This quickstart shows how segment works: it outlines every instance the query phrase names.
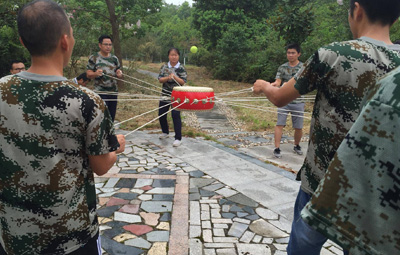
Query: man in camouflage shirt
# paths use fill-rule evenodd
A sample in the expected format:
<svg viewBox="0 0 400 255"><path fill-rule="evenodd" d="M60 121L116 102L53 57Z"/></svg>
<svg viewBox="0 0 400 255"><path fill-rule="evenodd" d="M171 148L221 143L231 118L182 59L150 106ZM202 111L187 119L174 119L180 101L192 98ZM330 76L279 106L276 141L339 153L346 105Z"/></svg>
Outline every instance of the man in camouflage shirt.
<svg viewBox="0 0 400 255"><path fill-rule="evenodd" d="M303 153L299 144L301 140L302 134L303 123L304 101L297 99L285 106L278 109L277 123L275 127L274 138L275 142L274 157L281 158L280 144L284 126L286 126L287 115L292 114L292 125L295 130L294 135L294 140L295 144L293 151L301 156ZM286 47L286 51L288 62L280 66L276 75L275 82L270 85L278 87L282 86L292 78L303 67L303 63L298 60L301 54L301 47L297 44L290 44Z"/></svg>
<svg viewBox="0 0 400 255"><path fill-rule="evenodd" d="M116 77L121 80L123 76L120 63L117 57L111 53L112 47L112 38L107 35L103 35L98 38L100 51L90 56L88 61L87 70L87 77L90 79L94 79L94 89L101 97L105 102L110 112L113 122L116 114L117 104L117 100L118 84L117 80L111 77Z"/></svg>
<svg viewBox="0 0 400 255"><path fill-rule="evenodd" d="M20 38L31 55L32 65L27 71L0 79L0 245L0 254L85 254L99 254L98 238L99 230L96 212L96 197L93 172L99 175L106 173L116 160L116 153L124 150L124 136L114 136L113 125L109 114L101 98L95 93L84 87L74 84L63 77L63 69L68 63L75 43L71 26L64 10L56 3L49 0L38 0L25 5L18 15L18 27Z"/></svg>
<svg viewBox="0 0 400 255"><path fill-rule="evenodd" d="M399 173L400 165L400 67L378 83L379 90L363 109L360 115L339 147L325 175L310 201L302 212L303 219L311 226L326 236L349 250L351 255L362 254L400 254L400 223L399 219L400 211L400 177Z"/></svg>
<svg viewBox="0 0 400 255"><path fill-rule="evenodd" d="M287 250L289 255L296 254L319 254L326 237L308 226L300 217L300 212L316 189L337 149L359 114L361 109L375 87L377 79L394 69L400 64L400 47L391 43L389 36L390 26L396 21L400 14L400 1L384 0L380 1L370 0L350 0L349 20L350 28L356 40L331 44L321 48L311 57L297 75L284 86L279 89L262 80L258 80L254 85L254 92L263 92L276 106L283 106L298 97L316 89L317 93L312 117L310 133L310 140L306 157L300 172L301 178L301 188L297 197L294 210L294 217L290 239Z"/></svg>

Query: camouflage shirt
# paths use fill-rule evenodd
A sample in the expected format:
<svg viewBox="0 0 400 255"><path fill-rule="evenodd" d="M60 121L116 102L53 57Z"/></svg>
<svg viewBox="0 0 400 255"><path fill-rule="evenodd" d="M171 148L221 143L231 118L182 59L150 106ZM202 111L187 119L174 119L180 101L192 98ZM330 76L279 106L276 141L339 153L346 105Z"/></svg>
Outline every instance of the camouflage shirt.
<svg viewBox="0 0 400 255"><path fill-rule="evenodd" d="M293 67L289 65L289 62L286 63L281 65L278 69L275 79L279 79L283 82L281 82L281 86L285 83L287 82L294 77L297 72L303 67L303 63L301 62L300 62L295 66L293 66ZM297 99L291 102L292 103L296 104L297 103L303 103L304 101L300 99Z"/></svg>
<svg viewBox="0 0 400 255"><path fill-rule="evenodd" d="M184 67L178 62L178 64L174 67L173 67L168 63L164 64L160 69L160 73L159 74L158 79L169 76L172 72L173 73L177 76L185 81L186 84L187 80L187 73ZM171 94L174 86L180 86L173 80L165 83L163 83L162 90L162 96L170 97Z"/></svg>
<svg viewBox="0 0 400 255"><path fill-rule="evenodd" d="M400 65L400 45L387 45L382 42L365 37L347 42L334 43L319 49L307 62L301 71L295 75L296 81L295 88L303 95L316 89L317 91L311 123L309 145L305 160L301 170L301 187L306 193L311 194L315 191L337 149L346 134L360 113L361 107L367 100L375 86L378 79Z"/></svg>
<svg viewBox="0 0 400 255"><path fill-rule="evenodd" d="M116 70L121 68L118 58L112 54L108 57L103 57L98 53L94 53L89 59L87 67L88 70L96 71L98 69L102 69L103 73L111 76L116 77ZM118 91L117 84L117 80L106 76L101 76L94 79L94 87L95 91L111 91L116 92Z"/></svg>
<svg viewBox="0 0 400 255"><path fill-rule="evenodd" d="M114 133L112 120L101 98L95 93L84 87L74 84L63 77L38 75L26 72L0 79L0 234L0 242L8 254L66 254L79 248L98 232L98 225L96 213L96 198L93 172L89 166L88 155L101 155L117 149L119 145Z"/></svg>
<svg viewBox="0 0 400 255"><path fill-rule="evenodd" d="M352 255L359 254L385 254L389 255L400 254L400 152L400 67L382 80L378 91L363 109L359 117L353 125L338 149L329 167L325 176L313 197L302 212L302 216L306 222L329 238L348 249Z"/></svg>

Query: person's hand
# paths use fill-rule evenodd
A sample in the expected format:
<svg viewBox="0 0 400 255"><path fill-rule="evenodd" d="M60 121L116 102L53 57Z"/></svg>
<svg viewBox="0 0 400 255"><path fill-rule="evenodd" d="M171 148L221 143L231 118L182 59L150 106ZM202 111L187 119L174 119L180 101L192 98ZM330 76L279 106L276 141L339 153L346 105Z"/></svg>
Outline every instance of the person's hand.
<svg viewBox="0 0 400 255"><path fill-rule="evenodd" d="M125 140L125 136L123 135L116 135L118 141L120 145L119 149L117 150L116 151L117 154L124 152L125 148L126 141Z"/></svg>
<svg viewBox="0 0 400 255"><path fill-rule="evenodd" d="M173 81L174 79L174 75L172 72L168 77L168 81Z"/></svg>
<svg viewBox="0 0 400 255"><path fill-rule="evenodd" d="M271 84L270 83L265 81L266 80L258 80L254 83L253 88L253 92L256 94L262 93L264 88L267 86L271 86Z"/></svg>
<svg viewBox="0 0 400 255"><path fill-rule="evenodd" d="M97 69L95 72L95 76L98 77L102 76L103 74L103 70L101 69Z"/></svg>
<svg viewBox="0 0 400 255"><path fill-rule="evenodd" d="M272 84L271 82L271 86L278 87L279 87L279 84L277 82L273 82Z"/></svg>
<svg viewBox="0 0 400 255"><path fill-rule="evenodd" d="M116 76L119 78L122 78L123 75L122 70L118 69L116 72Z"/></svg>

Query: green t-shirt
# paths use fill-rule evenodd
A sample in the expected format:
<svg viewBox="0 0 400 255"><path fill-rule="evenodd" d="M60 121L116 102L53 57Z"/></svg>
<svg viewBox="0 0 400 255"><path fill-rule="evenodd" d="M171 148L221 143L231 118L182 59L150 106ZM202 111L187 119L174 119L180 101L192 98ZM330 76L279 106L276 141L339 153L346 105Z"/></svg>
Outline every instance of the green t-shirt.
<svg viewBox="0 0 400 255"><path fill-rule="evenodd" d="M302 216L308 224L342 246L349 250L351 255L378 254L400 254L400 141L400 67L396 70L380 81L379 89L365 107L339 147L326 173L313 197L302 212Z"/></svg>
<svg viewBox="0 0 400 255"><path fill-rule="evenodd" d="M93 172L89 166L88 155L101 155L117 149L119 145L114 133L112 121L108 111L100 97L91 90L68 81L65 77L39 75L21 71L18 75L3 77L0 81L0 219L0 241L8 254L65 254L78 249L98 232L98 225L96 213L96 197Z"/></svg>
<svg viewBox="0 0 400 255"><path fill-rule="evenodd" d="M281 65L278 69L275 79L281 79L282 83L281 82L281 86L285 83L287 82L295 76L303 66L303 64L304 63L300 62L295 66L290 66L289 62L286 63ZM301 99L301 97L298 99L296 99L291 102L293 104L304 103L304 100Z"/></svg>
<svg viewBox="0 0 400 255"><path fill-rule="evenodd" d="M371 93L375 88L377 80L400 65L400 45L388 45L370 38L364 37L359 39L345 42L334 43L321 48L307 61L302 70L295 75L296 82L295 87L301 95L317 90L310 128L310 140L304 163L301 169L301 187L306 193L311 194L315 191L338 147L357 118L361 110L361 106L364 105Z"/></svg>
<svg viewBox="0 0 400 255"><path fill-rule="evenodd" d="M95 71L98 69L102 69L104 74L111 76L116 77L116 70L121 69L120 63L117 57L111 53L109 57L103 57L98 53L94 53L96 54L91 55L88 61L87 69L90 70ZM94 83L94 87L95 91L108 91L117 92L118 90L117 84L118 86L117 80L104 75L99 77L95 78Z"/></svg>

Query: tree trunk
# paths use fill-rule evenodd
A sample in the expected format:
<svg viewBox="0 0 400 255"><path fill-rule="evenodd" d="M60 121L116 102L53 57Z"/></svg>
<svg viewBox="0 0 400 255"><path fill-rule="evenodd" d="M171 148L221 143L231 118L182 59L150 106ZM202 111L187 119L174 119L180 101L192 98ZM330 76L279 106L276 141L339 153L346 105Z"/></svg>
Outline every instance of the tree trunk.
<svg viewBox="0 0 400 255"><path fill-rule="evenodd" d="M117 17L115 13L115 6L113 0L105 0L105 1L107 5L110 16L110 21L112 29L113 45L115 54L119 60L121 65L121 69L123 69L123 64L121 47L119 31L119 25ZM122 82L118 80L118 86L120 87L122 86Z"/></svg>

